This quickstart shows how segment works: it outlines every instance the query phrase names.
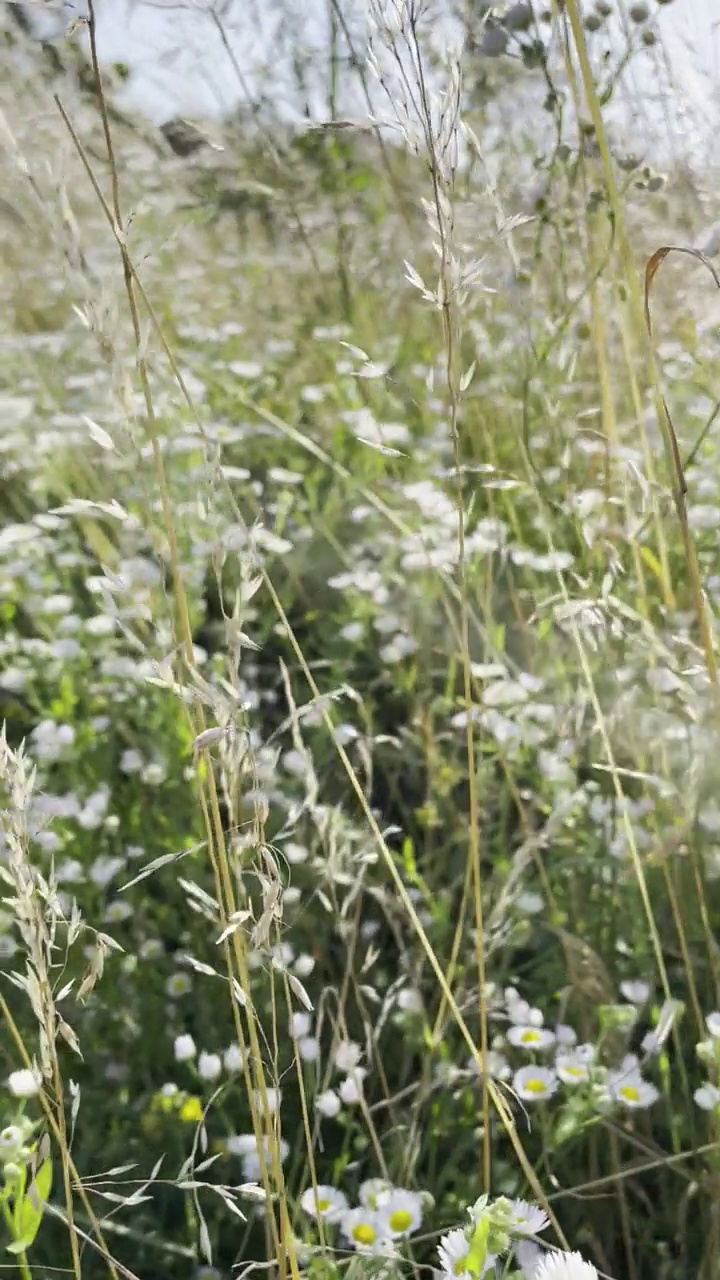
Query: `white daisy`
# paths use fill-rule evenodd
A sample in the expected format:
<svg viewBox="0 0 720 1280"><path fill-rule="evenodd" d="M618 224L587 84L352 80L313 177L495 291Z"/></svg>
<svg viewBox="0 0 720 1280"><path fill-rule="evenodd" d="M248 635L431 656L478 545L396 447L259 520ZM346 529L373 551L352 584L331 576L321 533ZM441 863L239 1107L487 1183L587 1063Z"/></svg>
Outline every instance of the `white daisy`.
<svg viewBox="0 0 720 1280"><path fill-rule="evenodd" d="M515 1260L520 1269L523 1280L535 1280L542 1259L546 1256L545 1250L532 1241L521 1239L513 1243L513 1252Z"/></svg>
<svg viewBox="0 0 720 1280"><path fill-rule="evenodd" d="M713 1038L720 1038L720 1012L711 1012L706 1018L706 1023L708 1030Z"/></svg>
<svg viewBox="0 0 720 1280"><path fill-rule="evenodd" d="M377 1209L386 1202L393 1189L392 1183L385 1179L379 1178L371 1178L361 1184L359 1190L359 1198L361 1205L373 1210Z"/></svg>
<svg viewBox="0 0 720 1280"><path fill-rule="evenodd" d="M222 1060L219 1054L201 1051L198 1061L198 1073L201 1079L207 1082L212 1082L218 1078L222 1069Z"/></svg>
<svg viewBox="0 0 720 1280"><path fill-rule="evenodd" d="M391 1252L392 1246L389 1240L383 1234L382 1225L378 1213L364 1206L360 1206L347 1212L341 1219L341 1230L346 1239L360 1252L375 1254Z"/></svg>
<svg viewBox="0 0 720 1280"><path fill-rule="evenodd" d="M555 1036L553 1032L545 1028L528 1025L512 1025L507 1032L507 1041L514 1046L527 1049L538 1050L550 1048L555 1042Z"/></svg>
<svg viewBox="0 0 720 1280"><path fill-rule="evenodd" d="M696 1090L694 1094L694 1099L697 1105L702 1109L708 1111L716 1111L720 1105L720 1089L711 1083L707 1083Z"/></svg>
<svg viewBox="0 0 720 1280"><path fill-rule="evenodd" d="M442 1276L450 1280L477 1280L467 1267L470 1245L463 1229L457 1227L442 1236L438 1245L438 1253ZM494 1265L496 1257L489 1257L486 1261L481 1274L486 1274Z"/></svg>
<svg viewBox="0 0 720 1280"><path fill-rule="evenodd" d="M328 1185L318 1185L317 1189L309 1186L303 1193L300 1199L301 1208L310 1216L331 1223L339 1222L348 1211L348 1202L346 1196L340 1191Z"/></svg>
<svg viewBox="0 0 720 1280"><path fill-rule="evenodd" d="M513 1077L512 1088L522 1101L542 1101L552 1096L558 1088L558 1081L556 1073L548 1068L534 1065L520 1068Z"/></svg>
<svg viewBox="0 0 720 1280"><path fill-rule="evenodd" d="M383 1226L383 1234L392 1239L403 1237L413 1233L419 1228L422 1222L423 1210L422 1199L418 1193L394 1187L378 1206L378 1213Z"/></svg>
<svg viewBox="0 0 720 1280"><path fill-rule="evenodd" d="M489 1049L484 1059L488 1077L504 1081L508 1079L512 1073L509 1065L502 1053L494 1049ZM468 1062L468 1069L478 1076L483 1076L482 1062L479 1056L470 1058Z"/></svg>
<svg viewBox="0 0 720 1280"><path fill-rule="evenodd" d="M315 1105L320 1114L327 1118L333 1118L337 1116L341 1109L341 1102L337 1094L332 1090L326 1090L317 1096L315 1100Z"/></svg>
<svg viewBox="0 0 720 1280"><path fill-rule="evenodd" d="M291 1035L295 1038L300 1039L310 1034L311 1028L311 1017L306 1011L294 1012L291 1018L290 1027Z"/></svg>
<svg viewBox="0 0 720 1280"><path fill-rule="evenodd" d="M628 1072L612 1072L608 1074L608 1088L611 1098L620 1103L629 1109L643 1109L652 1105L660 1096L657 1088L649 1082L643 1079L639 1072L635 1071Z"/></svg>
<svg viewBox="0 0 720 1280"><path fill-rule="evenodd" d="M571 1085L586 1082L590 1077L590 1066L575 1052L568 1053L558 1053L555 1060L555 1066L559 1079L565 1083Z"/></svg>
<svg viewBox="0 0 720 1280"><path fill-rule="evenodd" d="M361 1046L355 1042L349 1040L339 1041L334 1053L334 1064L337 1070L344 1073L349 1073L358 1067L362 1054Z"/></svg>
<svg viewBox="0 0 720 1280"><path fill-rule="evenodd" d="M557 1024L555 1028L555 1032L557 1044L567 1048L576 1046L578 1038L576 1031L570 1026L566 1024Z"/></svg>
<svg viewBox="0 0 720 1280"><path fill-rule="evenodd" d="M553 1252L542 1260L534 1276L534 1280L598 1280L598 1273L594 1265L585 1261L578 1252L566 1253Z"/></svg>
<svg viewBox="0 0 720 1280"><path fill-rule="evenodd" d="M511 1215L508 1225L508 1229L512 1235L526 1236L538 1235L548 1227L549 1223L548 1215L541 1209L535 1205L522 1199L513 1199L511 1203Z"/></svg>
<svg viewBox="0 0 720 1280"><path fill-rule="evenodd" d="M620 990L625 999L634 1005L640 1006L646 1003L650 995L650 985L644 981L638 980L636 981L625 981L620 983Z"/></svg>
<svg viewBox="0 0 720 1280"><path fill-rule="evenodd" d="M41 1085L41 1077L37 1071L30 1069L21 1069L11 1073L8 1079L8 1090L13 1097L20 1098L28 1098L34 1096L39 1092Z"/></svg>

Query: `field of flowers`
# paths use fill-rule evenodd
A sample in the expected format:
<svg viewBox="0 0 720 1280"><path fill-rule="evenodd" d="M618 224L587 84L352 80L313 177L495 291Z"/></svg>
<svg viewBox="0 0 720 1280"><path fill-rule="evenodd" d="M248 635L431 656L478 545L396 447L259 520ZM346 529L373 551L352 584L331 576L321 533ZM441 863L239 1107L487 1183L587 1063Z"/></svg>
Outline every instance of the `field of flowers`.
<svg viewBox="0 0 720 1280"><path fill-rule="evenodd" d="M712 259L688 252L712 219L712 180L677 163L661 174L604 128L613 79L603 59L603 23L622 17L627 61L654 48L658 2L477 5L466 49L438 56L417 0L372 0L373 38L355 67L385 94L384 125L336 120L298 136L249 120L182 142L122 116L91 55L37 47L8 15L0 33L0 647L0 1196L3 1275L219 1280L256 1272L287 1280L513 1277L517 1280L711 1280L720 1258L720 713L715 612L720 604L717 285ZM492 156L482 146L487 103L523 114L522 77L528 79L527 122ZM530 126L537 99L549 136L541 148Z"/></svg>

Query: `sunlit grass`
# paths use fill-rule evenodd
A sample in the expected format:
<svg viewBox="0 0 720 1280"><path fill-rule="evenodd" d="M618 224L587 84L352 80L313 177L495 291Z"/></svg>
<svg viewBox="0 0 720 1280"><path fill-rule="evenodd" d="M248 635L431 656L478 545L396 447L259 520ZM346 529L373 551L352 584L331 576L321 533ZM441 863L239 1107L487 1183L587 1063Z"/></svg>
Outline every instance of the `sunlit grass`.
<svg viewBox="0 0 720 1280"><path fill-rule="evenodd" d="M280 1276L342 1268L480 1275L488 1254L537 1276L535 1236L583 1252L562 1275L711 1275L718 1228L714 1203L718 1066L716 715L712 610L718 597L714 331L701 268L669 261L653 285L653 340L644 319L643 270L671 222L694 216L702 202L672 179L655 195L610 154L577 5L567 0L562 28L601 154L570 141L553 154L543 200L524 198L527 152L491 189L479 110L467 108L453 60L441 108L413 6L373 47L383 84L401 51L416 94L406 110L392 89L393 145L330 131L298 157L280 135L255 141L275 197L272 228L252 209L241 226L218 198L217 162L182 167L113 117L105 95L88 102L63 82L31 123L5 87L1 100L13 205L42 237L32 242L16 218L4 227L1 487L3 780L8 803L0 928L5 1026L7 1227L24 1277L60 1264L77 1274L178 1274L269 1265ZM48 1154L55 1170L53 1189L27 1190ZM664 397L689 491L673 502L678 475Z"/></svg>

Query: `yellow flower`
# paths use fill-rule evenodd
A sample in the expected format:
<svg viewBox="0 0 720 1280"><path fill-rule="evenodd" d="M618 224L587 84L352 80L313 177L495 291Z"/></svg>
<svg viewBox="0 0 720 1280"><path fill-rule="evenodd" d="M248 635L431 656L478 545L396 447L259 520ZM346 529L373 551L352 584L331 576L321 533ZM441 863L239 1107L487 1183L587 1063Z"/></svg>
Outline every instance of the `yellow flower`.
<svg viewBox="0 0 720 1280"><path fill-rule="evenodd" d="M203 1107L200 1098L190 1095L185 1100L182 1104L179 1111L179 1116L182 1121L188 1123L198 1123L202 1121L203 1117Z"/></svg>

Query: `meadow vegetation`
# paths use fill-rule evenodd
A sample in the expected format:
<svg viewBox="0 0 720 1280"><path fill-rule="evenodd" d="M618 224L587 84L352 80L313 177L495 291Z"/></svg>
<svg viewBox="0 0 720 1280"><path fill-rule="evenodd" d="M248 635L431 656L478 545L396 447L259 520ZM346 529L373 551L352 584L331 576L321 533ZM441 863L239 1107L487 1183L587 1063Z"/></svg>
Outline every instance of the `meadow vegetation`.
<svg viewBox="0 0 720 1280"><path fill-rule="evenodd" d="M0 779L4 807L0 843L0 1189L7 1275L217 1280L257 1270L282 1280L414 1276L710 1280L720 1266L720 809L716 607L720 604L717 303L712 260L683 253L707 225L713 181L679 162L662 173L603 120L618 69L604 58L604 23L622 24L621 64L658 54L657 3L475 5L463 50L438 50L421 0L372 0L371 41L334 72L360 77L383 120L335 118L299 133L250 114L182 140L125 117L113 97L125 71L95 66L86 25L48 52L3 15L0 133L4 188L0 203ZM512 122L490 152L483 144L491 112ZM345 39L341 3L331 5L338 50Z"/></svg>

